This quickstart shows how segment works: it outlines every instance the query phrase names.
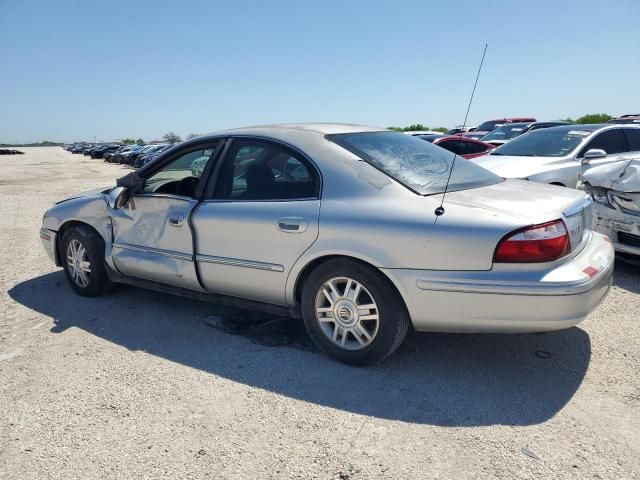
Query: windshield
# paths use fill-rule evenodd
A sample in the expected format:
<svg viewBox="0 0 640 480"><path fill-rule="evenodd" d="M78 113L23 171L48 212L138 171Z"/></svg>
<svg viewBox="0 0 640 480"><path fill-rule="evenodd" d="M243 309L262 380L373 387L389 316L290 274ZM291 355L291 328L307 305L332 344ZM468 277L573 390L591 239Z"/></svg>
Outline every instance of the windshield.
<svg viewBox="0 0 640 480"><path fill-rule="evenodd" d="M477 127L476 128L477 131L489 131L493 130L497 126L505 122L503 121L498 120L494 120L492 121L487 121L481 124Z"/></svg>
<svg viewBox="0 0 640 480"><path fill-rule="evenodd" d="M533 131L514 139L500 147L491 155L536 156L561 157L569 154L579 146L583 140L591 134L593 130L567 127L552 127Z"/></svg>
<svg viewBox="0 0 640 480"><path fill-rule="evenodd" d="M359 133L327 135L328 139L339 145L385 173L389 176L417 193L424 195L443 193L455 155L426 141L402 133L390 132L362 132ZM448 191L462 190L481 187L501 182L502 178L488 171L476 164L459 157L456 161L449 185Z"/></svg>
<svg viewBox="0 0 640 480"><path fill-rule="evenodd" d="M495 129L486 135L479 139L483 141L500 140L509 140L514 138L524 133L525 129L527 125L515 124L505 124Z"/></svg>

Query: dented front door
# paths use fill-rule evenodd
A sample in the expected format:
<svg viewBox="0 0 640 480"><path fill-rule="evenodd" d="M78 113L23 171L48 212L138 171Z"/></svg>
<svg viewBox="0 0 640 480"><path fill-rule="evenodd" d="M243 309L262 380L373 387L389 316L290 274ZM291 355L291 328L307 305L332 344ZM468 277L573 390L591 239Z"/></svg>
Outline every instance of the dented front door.
<svg viewBox="0 0 640 480"><path fill-rule="evenodd" d="M172 195L150 194L140 194L132 197L123 208L111 211L113 234L114 239L112 256L115 265L122 274L190 289L201 290L195 271L193 255L193 241L188 217L197 204L196 200Z"/></svg>

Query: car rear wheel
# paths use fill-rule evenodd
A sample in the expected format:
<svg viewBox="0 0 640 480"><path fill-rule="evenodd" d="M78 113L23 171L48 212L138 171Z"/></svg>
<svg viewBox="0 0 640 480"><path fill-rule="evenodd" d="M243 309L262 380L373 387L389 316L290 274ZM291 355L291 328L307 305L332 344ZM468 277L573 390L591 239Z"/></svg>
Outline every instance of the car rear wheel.
<svg viewBox="0 0 640 480"><path fill-rule="evenodd" d="M394 287L382 273L361 263L346 259L335 259L322 264L311 273L304 285L302 297L302 311L305 325L314 343L325 353L342 362L354 365L365 365L381 361L397 349L405 338L409 326L410 320L403 302Z"/></svg>
<svg viewBox="0 0 640 480"><path fill-rule="evenodd" d="M89 227L85 226L78 226L69 229L64 233L61 244L60 256L67 279L75 292L83 296L97 296L110 290L113 286L107 275L104 263L104 243L99 234Z"/></svg>

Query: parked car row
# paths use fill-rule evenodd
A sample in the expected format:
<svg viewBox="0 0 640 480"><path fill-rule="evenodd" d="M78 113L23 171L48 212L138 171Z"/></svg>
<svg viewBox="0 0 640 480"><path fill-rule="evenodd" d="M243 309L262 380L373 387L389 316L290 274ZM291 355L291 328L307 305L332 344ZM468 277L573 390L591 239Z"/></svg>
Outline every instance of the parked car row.
<svg viewBox="0 0 640 480"><path fill-rule="evenodd" d="M514 117L487 121L476 127L459 127L449 130L447 134L431 131L411 131L405 133L428 141L467 159L476 158L491 153L498 147L521 135L530 131L562 125L569 125L569 122L561 121L549 121L539 122L531 117Z"/></svg>
<svg viewBox="0 0 640 480"><path fill-rule="evenodd" d="M127 145L117 144L89 144L79 143L79 144L64 145L65 149L73 153L83 154L95 158L103 158L105 162L125 164L138 168L143 166L155 159L158 155L172 146L172 144Z"/></svg>

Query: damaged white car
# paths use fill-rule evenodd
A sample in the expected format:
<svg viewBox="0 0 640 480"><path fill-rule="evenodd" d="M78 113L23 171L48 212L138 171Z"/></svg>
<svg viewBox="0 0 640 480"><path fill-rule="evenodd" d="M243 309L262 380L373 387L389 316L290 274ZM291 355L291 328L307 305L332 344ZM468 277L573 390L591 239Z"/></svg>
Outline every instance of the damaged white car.
<svg viewBox="0 0 640 480"><path fill-rule="evenodd" d="M594 220L593 229L610 237L616 251L634 255L640 255L640 155L634 158L628 158L610 163L591 167L586 166L582 174L582 187L594 199Z"/></svg>

